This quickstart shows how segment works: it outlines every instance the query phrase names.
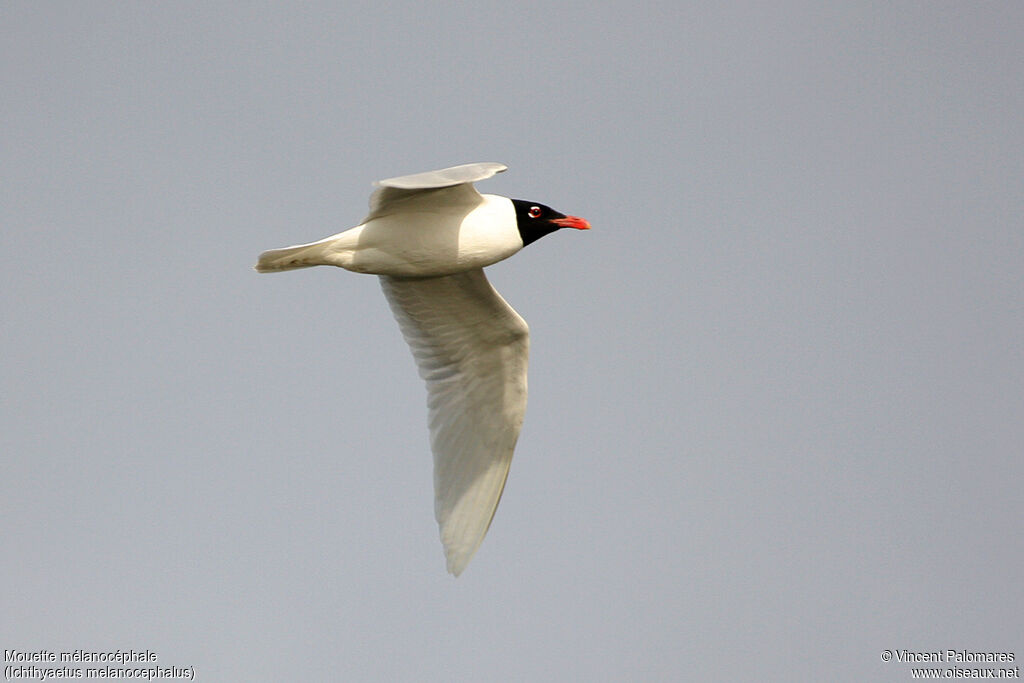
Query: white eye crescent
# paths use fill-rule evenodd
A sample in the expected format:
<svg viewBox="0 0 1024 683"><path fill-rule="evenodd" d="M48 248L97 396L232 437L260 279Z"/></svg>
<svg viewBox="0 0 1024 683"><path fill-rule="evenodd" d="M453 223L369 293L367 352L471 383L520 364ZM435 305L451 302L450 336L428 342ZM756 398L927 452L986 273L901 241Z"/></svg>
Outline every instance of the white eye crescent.
<svg viewBox="0 0 1024 683"><path fill-rule="evenodd" d="M536 218L540 216L542 212L541 208L537 206L531 206L527 214L532 218Z"/></svg>

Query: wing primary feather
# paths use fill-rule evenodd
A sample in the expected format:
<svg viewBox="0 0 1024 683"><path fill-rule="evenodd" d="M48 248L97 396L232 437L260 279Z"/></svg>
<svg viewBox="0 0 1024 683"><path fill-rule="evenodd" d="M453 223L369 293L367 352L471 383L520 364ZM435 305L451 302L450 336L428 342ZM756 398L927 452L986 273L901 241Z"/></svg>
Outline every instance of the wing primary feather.
<svg viewBox="0 0 1024 683"><path fill-rule="evenodd" d="M481 269L443 277L415 279L380 276L383 291L427 385L430 436L434 460L435 510L449 571L457 576L463 570L485 537L501 497L526 408L529 331L525 322L490 285Z"/></svg>

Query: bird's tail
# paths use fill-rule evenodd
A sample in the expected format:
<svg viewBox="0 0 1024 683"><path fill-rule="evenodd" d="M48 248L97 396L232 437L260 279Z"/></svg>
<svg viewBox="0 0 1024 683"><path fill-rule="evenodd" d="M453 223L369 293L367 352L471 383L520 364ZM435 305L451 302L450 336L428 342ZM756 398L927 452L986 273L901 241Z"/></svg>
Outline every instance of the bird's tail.
<svg viewBox="0 0 1024 683"><path fill-rule="evenodd" d="M320 265L334 265L328 258L334 251L331 247L331 243L335 241L336 235L317 242L266 251L260 254L255 270L261 273L282 271L310 267Z"/></svg>

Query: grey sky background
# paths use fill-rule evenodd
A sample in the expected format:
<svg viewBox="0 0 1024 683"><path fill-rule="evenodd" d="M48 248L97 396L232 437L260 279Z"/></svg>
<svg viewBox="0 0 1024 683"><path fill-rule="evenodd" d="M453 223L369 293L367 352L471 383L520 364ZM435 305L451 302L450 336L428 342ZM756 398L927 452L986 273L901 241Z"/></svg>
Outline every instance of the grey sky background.
<svg viewBox="0 0 1024 683"><path fill-rule="evenodd" d="M194 666L198 682L333 680L837 680L910 680L910 665L880 661L882 649L1004 651L1024 657L1022 446L1024 442L1024 5L1018 2L784 3L489 2L195 3L4 2L0 7L2 332L0 640L4 649L153 649L163 665ZM479 189L541 202L590 219L593 231L554 234L487 272L532 328L530 404L507 488L488 538L461 578L447 576L433 516L424 388L375 278L324 268L267 276L250 270L260 250L318 239L358 223L375 179L474 161L502 161L511 168Z"/></svg>

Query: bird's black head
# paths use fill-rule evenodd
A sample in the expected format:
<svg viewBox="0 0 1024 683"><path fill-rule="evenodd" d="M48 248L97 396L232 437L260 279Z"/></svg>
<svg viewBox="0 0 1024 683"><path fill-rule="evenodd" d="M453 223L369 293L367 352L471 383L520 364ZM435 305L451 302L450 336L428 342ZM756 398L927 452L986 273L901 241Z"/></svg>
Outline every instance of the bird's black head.
<svg viewBox="0 0 1024 683"><path fill-rule="evenodd" d="M584 230L590 228L589 223L584 219L578 217L565 215L545 205L529 201L513 199L518 229L524 246L529 244L544 236L561 228L568 227Z"/></svg>

